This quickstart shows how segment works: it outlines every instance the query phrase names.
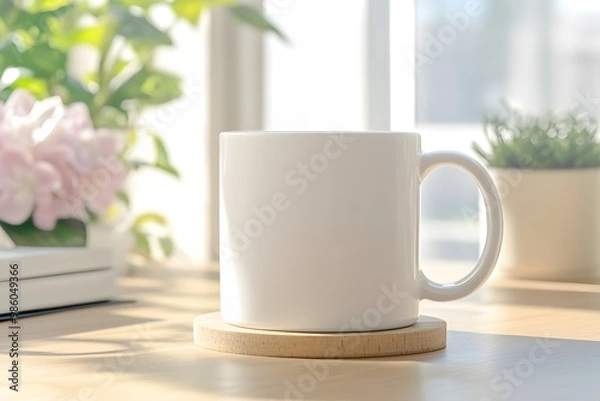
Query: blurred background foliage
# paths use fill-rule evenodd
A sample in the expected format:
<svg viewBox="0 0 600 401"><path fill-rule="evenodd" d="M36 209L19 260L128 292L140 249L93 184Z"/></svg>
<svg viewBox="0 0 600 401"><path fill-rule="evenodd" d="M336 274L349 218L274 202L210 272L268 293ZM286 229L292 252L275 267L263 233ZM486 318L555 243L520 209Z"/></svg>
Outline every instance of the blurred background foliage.
<svg viewBox="0 0 600 401"><path fill-rule="evenodd" d="M487 142L486 149L476 143L472 147L487 163L490 167L499 168L542 169L562 169L595 168L600 167L600 144L597 139L598 125L596 120L585 113L573 112L561 114L551 113L543 115L524 114L504 104L505 114L487 119L484 125L484 131Z"/></svg>
<svg viewBox="0 0 600 401"><path fill-rule="evenodd" d="M225 7L234 18L261 31L271 32L284 39L283 34L256 9L235 0L0 0L0 100L6 100L16 88L26 89L40 99L52 96L60 96L65 104L80 102L87 104L96 128L110 128L123 137L124 148L122 156L130 169L155 168L175 177L179 175L170 158L166 146L158 133L140 123L140 115L148 107L166 105L182 95L181 77L156 67L154 63L158 48L174 46L169 27L161 28L153 21L152 11L158 8L169 10L175 22L184 21L190 24L198 24L204 12L213 7ZM170 257L174 249L167 219L159 213L146 213L134 218L130 228L135 241L135 251L148 258L153 255L151 244L157 243L163 256ZM83 77L76 77L69 67L77 47L82 46L93 51L97 60L95 68ZM131 158L131 151L141 137L150 137L155 153L153 162ZM118 196L124 208L129 206L129 195L123 190ZM90 215L91 220L97 220L98 216Z"/></svg>

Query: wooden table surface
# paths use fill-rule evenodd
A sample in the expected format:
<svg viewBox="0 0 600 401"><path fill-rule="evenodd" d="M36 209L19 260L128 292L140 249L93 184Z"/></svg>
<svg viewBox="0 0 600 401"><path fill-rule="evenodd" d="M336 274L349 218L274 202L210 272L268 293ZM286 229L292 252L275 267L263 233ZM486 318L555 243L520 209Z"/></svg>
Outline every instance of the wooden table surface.
<svg viewBox="0 0 600 401"><path fill-rule="evenodd" d="M218 309L218 271L216 265L202 268L159 268L137 269L121 281L125 298L137 300L133 303L83 309L22 320L21 390L17 395L8 390L7 322L0 324L2 352L0 356L0 371L5 372L0 383L0 400L104 401L167 400L271 400L294 399L319 400L454 400L460 401L507 400L600 400L600 285L496 280L466 299L450 303L422 302L422 313L446 319L449 328L447 349L415 356L334 361L269 358L224 354L197 348L192 341L192 319L197 315Z"/></svg>

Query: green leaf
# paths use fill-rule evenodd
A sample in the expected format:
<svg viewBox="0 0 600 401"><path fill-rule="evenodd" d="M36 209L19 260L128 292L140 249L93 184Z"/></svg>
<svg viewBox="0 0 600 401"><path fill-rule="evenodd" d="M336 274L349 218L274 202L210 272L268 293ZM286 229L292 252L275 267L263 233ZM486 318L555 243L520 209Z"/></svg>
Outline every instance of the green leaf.
<svg viewBox="0 0 600 401"><path fill-rule="evenodd" d="M17 8L15 4L14 5L14 0L2 0L4 1L0 1L0 19L4 20L9 13L13 11Z"/></svg>
<svg viewBox="0 0 600 401"><path fill-rule="evenodd" d="M129 78L108 97L107 104L117 108L122 108L122 103L127 100L133 99L137 100L146 105L158 105L166 103L175 99L181 96L181 81L178 76L164 72L151 70L146 67L144 67Z"/></svg>
<svg viewBox="0 0 600 401"><path fill-rule="evenodd" d="M56 20L60 18L75 7L70 0L67 5L49 11L39 12L29 12L20 8L15 8L7 14L1 14L3 20L11 31L22 29L26 31L32 30L38 32L52 33L52 29L56 24Z"/></svg>
<svg viewBox="0 0 600 401"><path fill-rule="evenodd" d="M13 41L9 41L0 46L0 72L3 72L6 68L15 66L19 66L21 58L21 53L18 47Z"/></svg>
<svg viewBox="0 0 600 401"><path fill-rule="evenodd" d="M130 201L129 197L127 193L123 191L118 191L116 194L117 198L126 206L129 207L130 205Z"/></svg>
<svg viewBox="0 0 600 401"><path fill-rule="evenodd" d="M129 64L129 62L124 60L119 59L115 61L111 67L110 72L110 79L112 79L119 75Z"/></svg>
<svg viewBox="0 0 600 401"><path fill-rule="evenodd" d="M37 76L41 78L48 78L56 75L58 71L63 71L66 69L67 57L66 53L58 49L51 47L45 43L40 43L22 53L20 62L20 66L27 68L33 72Z"/></svg>
<svg viewBox="0 0 600 401"><path fill-rule="evenodd" d="M282 41L287 42L287 37L258 10L255 8L244 4L240 4L229 8L232 15L240 21L260 30L267 32L271 32L277 35Z"/></svg>
<svg viewBox="0 0 600 401"><path fill-rule="evenodd" d="M130 41L141 44L157 46L158 45L167 45L169 46L173 44L169 35L156 27L144 17L131 14L127 10L120 7L114 7L110 10L117 18L118 23L117 34L121 35Z"/></svg>
<svg viewBox="0 0 600 401"><path fill-rule="evenodd" d="M134 230L133 232L134 238L134 251L140 254L145 257L150 259L152 256L148 235L138 232Z"/></svg>
<svg viewBox="0 0 600 401"><path fill-rule="evenodd" d="M100 218L98 214L92 211L88 208L86 208L86 212L88 219L89 222L94 223L98 222Z"/></svg>
<svg viewBox="0 0 600 401"><path fill-rule="evenodd" d="M171 7L176 16L186 20L192 24L197 24L203 11L206 9L206 2L201 0L174 0Z"/></svg>
<svg viewBox="0 0 600 401"><path fill-rule="evenodd" d="M87 44L98 48L102 48L106 46L106 42L112 39L109 34L110 32L111 22L106 18L104 19L100 19L96 24L89 26L79 28L69 35L69 47L78 44Z"/></svg>
<svg viewBox="0 0 600 401"><path fill-rule="evenodd" d="M163 237L159 238L159 243L164 254L167 258L172 256L174 252L174 243L172 239L173 238L166 236L168 237Z"/></svg>
<svg viewBox="0 0 600 401"><path fill-rule="evenodd" d="M9 88L5 88L2 92L6 92L9 93L18 88L24 89L28 91L32 94L38 99L43 99L49 97L49 92L46 80L32 77L27 77L23 76L25 77L20 77L11 84Z"/></svg>
<svg viewBox="0 0 600 401"><path fill-rule="evenodd" d="M165 228L168 226L168 222L166 218L162 215L157 213L152 212L148 212L140 215L135 220L133 224L133 229L139 232L142 232L145 226L150 225L156 225Z"/></svg>
<svg viewBox="0 0 600 401"><path fill-rule="evenodd" d="M54 11L71 4L73 0L33 0L32 2L28 2L29 6L25 9L32 13L37 13L50 11ZM7 1L3 0L1 1Z"/></svg>
<svg viewBox="0 0 600 401"><path fill-rule="evenodd" d="M30 219L18 226L8 224L4 222L0 222L0 226L10 238L17 246L56 247L83 247L86 245L87 237L85 224L82 221L74 219L64 219L58 221L54 230L48 231L41 230L34 226L32 219Z"/></svg>
<svg viewBox="0 0 600 401"><path fill-rule="evenodd" d="M202 16L203 12L212 7L223 6L229 6L237 3L237 0L174 0L171 4L171 8L175 15L179 18L186 20L192 24L197 24Z"/></svg>
<svg viewBox="0 0 600 401"><path fill-rule="evenodd" d="M120 108L109 106L103 106L93 114L94 126L100 128L127 129L129 117L126 111L125 111Z"/></svg>
<svg viewBox="0 0 600 401"><path fill-rule="evenodd" d="M143 167L156 168L177 178L180 178L179 172L172 166L168 167L158 165L155 163L137 160L128 161L130 167L135 170L139 169Z"/></svg>
<svg viewBox="0 0 600 401"><path fill-rule="evenodd" d="M156 52L156 46L152 45L144 44L133 42L131 42L130 45L134 52L139 65L152 65L154 56Z"/></svg>
<svg viewBox="0 0 600 401"><path fill-rule="evenodd" d="M64 79L61 81L61 85L65 92L60 94L62 99L65 104L70 104L76 102L84 102L91 110L93 103L94 95L80 82L74 77L67 74Z"/></svg>
<svg viewBox="0 0 600 401"><path fill-rule="evenodd" d="M174 168L170 162L167 150L165 145L161 138L157 135L153 135L153 140L155 147L156 157L156 161L155 166L160 169L173 175L178 178L180 178L179 172Z"/></svg>
<svg viewBox="0 0 600 401"><path fill-rule="evenodd" d="M38 35L35 31L31 30L28 31L23 29L16 29L11 32L11 40L16 44L18 48L23 49L29 48L35 45L38 40Z"/></svg>
<svg viewBox="0 0 600 401"><path fill-rule="evenodd" d="M135 6L141 8L145 10L149 9L152 5L164 3L164 0L115 0L117 4L119 4L126 7Z"/></svg>

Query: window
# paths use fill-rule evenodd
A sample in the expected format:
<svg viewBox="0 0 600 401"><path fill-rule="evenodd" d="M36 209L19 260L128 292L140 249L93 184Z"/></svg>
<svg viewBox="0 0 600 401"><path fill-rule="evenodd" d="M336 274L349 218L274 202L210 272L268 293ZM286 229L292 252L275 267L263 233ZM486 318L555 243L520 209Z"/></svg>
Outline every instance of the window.
<svg viewBox="0 0 600 401"><path fill-rule="evenodd" d="M266 38L265 65L265 128L271 130L366 129L365 31L366 27L365 15L369 0L330 0L326 1L312 0L281 1L265 0L264 12L281 27L290 38L290 43L286 44L273 37Z"/></svg>
<svg viewBox="0 0 600 401"><path fill-rule="evenodd" d="M416 121L420 131L429 136L433 147L469 151L470 142L481 137L481 122L484 115L498 110L502 99L524 111L539 112L577 108L590 113L598 113L600 105L597 100L600 82L597 71L600 66L600 55L598 51L600 5L587 1L562 1L513 0L503 1L475 0L419 0L416 7L417 39L417 72ZM433 241L429 250L434 256L473 258L477 257L477 248L474 244L479 236L474 224L463 224L477 215L470 212L477 209L478 197L476 187L463 173L450 169L437 171L423 186L423 213L425 224L432 222L440 241ZM444 235L449 231L460 235Z"/></svg>
<svg viewBox="0 0 600 401"><path fill-rule="evenodd" d="M502 99L526 111L562 110L577 107L593 113L600 111L600 53L597 49L600 37L600 5L590 1L548 0L421 0L414 2L383 0L302 0L264 0L265 11L291 38L289 46L268 37L265 47L265 129L382 129L403 130L416 128L423 136L423 150L450 149L470 153L471 141L480 139L483 116L498 110ZM448 168L436 171L424 183L422 193L422 254L424 259L477 259L479 230L477 223L478 193L474 184L463 172Z"/></svg>

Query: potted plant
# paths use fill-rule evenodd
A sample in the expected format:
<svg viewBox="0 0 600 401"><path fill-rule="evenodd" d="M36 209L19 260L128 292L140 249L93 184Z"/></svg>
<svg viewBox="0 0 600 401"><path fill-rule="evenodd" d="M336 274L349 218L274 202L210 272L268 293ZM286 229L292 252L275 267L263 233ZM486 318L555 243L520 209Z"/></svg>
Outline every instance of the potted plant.
<svg viewBox="0 0 600 401"><path fill-rule="evenodd" d="M174 45L172 30L177 23L198 24L205 10L216 7L225 8L234 19L262 31L275 33L283 39L283 34L265 18L259 10L237 0L148 0L142 1L118 0L0 0L0 102L7 102L3 110L9 114L0 116L0 135L4 135L0 146L17 134L27 138L31 146L23 151L28 159L39 157L38 147L45 146L38 136L46 117L55 119L64 112L76 108L80 118L96 132L101 132L120 145L118 155L110 155L110 159L118 160L125 173L119 172L119 184L104 193L102 208L85 202L78 202L76 209L63 210L54 217L41 221L40 207L28 199L16 215L16 206L2 204L2 196L15 195L0 184L0 225L15 245L64 246L80 246L101 243L115 248L130 241L123 239L113 240L115 215L127 213L129 202L127 187L121 184L124 175L142 169L156 169L178 178L178 172L171 160L166 146L151 121L144 122L144 114L178 99L185 92L180 77L159 67L156 62L158 51ZM129 227L134 250L145 258L160 254L169 257L174 249L167 219L159 213L150 212L131 217ZM132 150L143 140L153 145L154 155L143 159ZM159 26L153 17L154 10L169 14L173 22L166 27ZM20 123L17 113L27 113L26 118L41 126L29 126L16 133L14 126ZM10 174L19 167L13 159L2 162L2 175ZM53 104L57 115L39 115L39 107L48 108ZM90 134L82 131L71 133L76 140L68 145L78 150L78 136ZM65 180L55 187L53 195L64 189ZM39 190L35 189L32 199L39 199ZM81 59L94 64L87 69ZM69 169L77 164L69 160Z"/></svg>
<svg viewBox="0 0 600 401"><path fill-rule="evenodd" d="M483 147L474 142L473 148L487 163L500 193L504 213L505 229L504 241L498 264L498 275L512 278L569 281L594 281L600 278L600 145L598 141L598 125L594 119L586 115L573 112L562 115L554 114L543 116L525 115L508 107L506 115L489 119L483 126L488 146Z"/></svg>

